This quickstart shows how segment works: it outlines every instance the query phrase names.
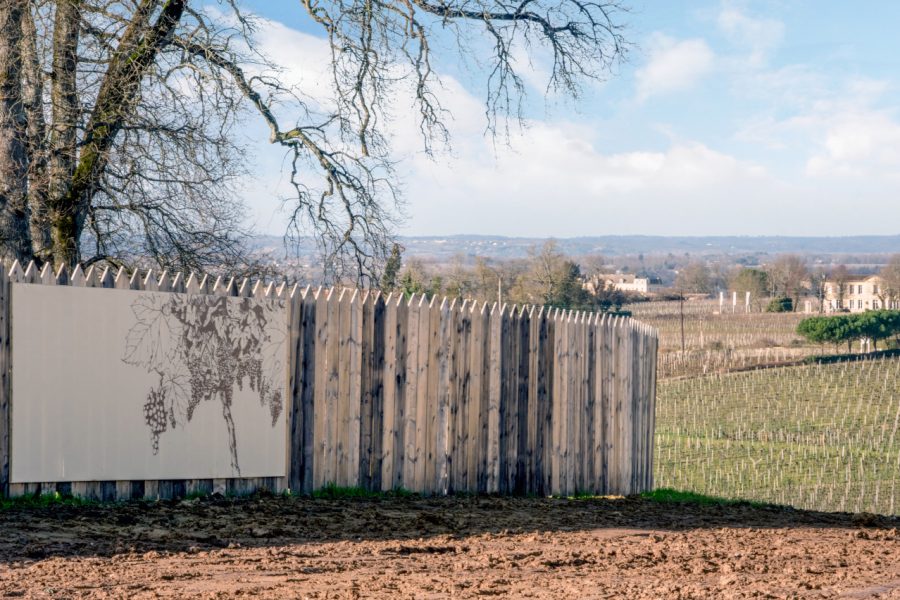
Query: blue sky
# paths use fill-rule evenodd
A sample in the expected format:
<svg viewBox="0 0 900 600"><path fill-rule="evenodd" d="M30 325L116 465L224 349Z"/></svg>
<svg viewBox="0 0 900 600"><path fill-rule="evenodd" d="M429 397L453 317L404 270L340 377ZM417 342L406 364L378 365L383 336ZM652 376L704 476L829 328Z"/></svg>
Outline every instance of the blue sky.
<svg viewBox="0 0 900 600"><path fill-rule="evenodd" d="M401 119L393 126L398 170L404 184L407 219L400 232L409 235L487 234L561 237L614 234L705 235L835 235L899 233L900 210L900 40L893 29L900 20L900 2L747 1L665 2L633 1L626 35L635 45L626 61L607 82L589 87L580 102L544 97L540 75L546 57L535 55L525 129L514 128L508 146L483 137L483 80L453 55L438 55L435 64L448 90L443 102L454 111L452 151L430 159L422 155L410 125ZM258 33L266 52L306 85L318 86L315 73L325 59L317 32L306 23L298 0L255 1L249 6L267 21ZM246 182L244 194L259 230L282 234L286 215L278 210L282 198L289 196L281 152L261 141L252 143L254 180ZM248 124L249 136L264 141L266 130Z"/></svg>

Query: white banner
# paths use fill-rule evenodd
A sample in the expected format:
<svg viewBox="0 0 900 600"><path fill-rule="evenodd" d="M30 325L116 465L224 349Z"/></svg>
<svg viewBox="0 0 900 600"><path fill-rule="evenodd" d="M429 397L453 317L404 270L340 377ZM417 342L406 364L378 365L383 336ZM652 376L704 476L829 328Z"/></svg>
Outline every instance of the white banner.
<svg viewBox="0 0 900 600"><path fill-rule="evenodd" d="M185 479L285 476L287 467L287 318L283 300L40 285L16 283L12 292L12 387L11 482Z"/></svg>

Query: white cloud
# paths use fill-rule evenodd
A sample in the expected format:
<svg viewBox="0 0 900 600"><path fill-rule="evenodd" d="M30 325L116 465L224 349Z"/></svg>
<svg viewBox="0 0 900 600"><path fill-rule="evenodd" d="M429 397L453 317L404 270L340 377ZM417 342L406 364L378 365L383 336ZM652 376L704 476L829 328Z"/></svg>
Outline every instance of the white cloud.
<svg viewBox="0 0 900 600"><path fill-rule="evenodd" d="M507 147L484 137L484 100L451 77L442 77L441 102L452 115L453 153L432 160L424 156L412 105L402 90L391 104L393 116L390 133L406 195L410 220L403 233L418 234L486 233L506 235L557 236L627 233L662 234L835 234L851 222L853 232L884 233L896 228L900 207L876 223L858 225L858 197L864 197L874 205L888 207L900 193L900 182L888 174L900 170L900 128L894 113L878 104L890 91L882 81L856 79L835 83L835 78L802 64L773 69L741 59L718 58L703 39L675 39L657 33L651 38L649 60L636 74L639 99L691 88L715 70L727 76L733 97L751 98L765 110L750 117L737 137L778 150L759 154L769 169L723 150L719 143L672 134L667 142L632 143L625 152L621 146L601 146L597 139L615 139L611 128L592 125L591 119L531 121L525 131L514 132ZM307 89L327 91L327 46L324 41L270 21L260 32L266 52L286 68L286 77ZM282 150L260 142L253 153L260 164L258 182L249 186L246 196L264 228L277 233L284 219L271 216L280 199L291 195L282 169ZM738 12L721 18L720 26L738 42L761 24ZM768 41L758 48L774 48L780 38L770 33L779 29L770 24ZM629 112L629 128L644 116L639 111ZM779 157L789 157L791 172L775 177L785 169ZM750 56L765 56L748 44ZM539 60L532 75L541 76ZM524 69L525 57L517 57Z"/></svg>
<svg viewBox="0 0 900 600"><path fill-rule="evenodd" d="M484 140L467 140L464 151L454 160L434 162L419 161L409 167L410 232L426 232L441 235L463 232L542 236L565 236L607 233L671 233L675 227L699 231L715 220L729 219L738 204L751 202L753 190L776 185L761 166L743 161L694 141L676 142L659 151L604 152L592 142L598 132L583 124L576 129L565 123L532 123L526 134L513 137L510 148L502 148L492 161L492 149ZM744 220L735 221L731 231L749 226ZM774 193L769 201L771 209L778 207Z"/></svg>
<svg viewBox="0 0 900 600"><path fill-rule="evenodd" d="M751 65L759 66L766 62L769 56L780 44L784 37L785 28L782 22L775 19L751 17L737 7L731 2L724 2L717 19L718 28L735 44L750 51L749 60Z"/></svg>
<svg viewBox="0 0 900 600"><path fill-rule="evenodd" d="M787 67L773 71L760 70L757 76L741 85L756 88L757 98L774 107L770 113L753 116L738 129L734 137L741 141L755 143L794 155L802 167L797 175L828 179L832 177L863 177L873 180L893 180L900 165L900 122L896 116L899 108L887 93L892 89L887 81L855 77L847 78L830 78L800 67Z"/></svg>
<svg viewBox="0 0 900 600"><path fill-rule="evenodd" d="M711 71L714 65L715 55L704 40L700 39L677 40L658 33L651 36L649 62L636 72L638 100L644 100L653 95L688 89Z"/></svg>
<svg viewBox="0 0 900 600"><path fill-rule="evenodd" d="M839 114L827 126L821 140L821 149L807 161L807 173L816 176L824 176L833 175L875 177L886 174L892 176L900 166L900 124L889 115L879 111Z"/></svg>

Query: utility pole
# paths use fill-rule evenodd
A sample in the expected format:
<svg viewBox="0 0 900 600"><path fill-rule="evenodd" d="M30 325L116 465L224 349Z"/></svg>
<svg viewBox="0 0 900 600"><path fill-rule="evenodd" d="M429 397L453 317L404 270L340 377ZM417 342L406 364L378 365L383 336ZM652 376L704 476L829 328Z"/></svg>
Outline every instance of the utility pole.
<svg viewBox="0 0 900 600"><path fill-rule="evenodd" d="M502 276L501 276L498 271L498 307L502 305Z"/></svg>
<svg viewBox="0 0 900 600"><path fill-rule="evenodd" d="M684 318L684 295L683 290L679 290L680 316L681 343L682 360L684 358L685 350L685 341Z"/></svg>

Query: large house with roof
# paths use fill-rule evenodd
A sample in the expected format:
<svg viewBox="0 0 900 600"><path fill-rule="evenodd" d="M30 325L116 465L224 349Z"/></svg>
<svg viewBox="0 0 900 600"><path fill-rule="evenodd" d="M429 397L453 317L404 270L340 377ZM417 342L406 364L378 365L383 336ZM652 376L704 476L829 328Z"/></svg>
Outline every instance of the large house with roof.
<svg viewBox="0 0 900 600"><path fill-rule="evenodd" d="M831 280L826 281L824 290L825 294L825 312L862 312L866 310L876 310L886 308L897 308L897 302L890 299L885 292L883 281L881 277L877 275L868 276L852 276L841 284Z"/></svg>
<svg viewBox="0 0 900 600"><path fill-rule="evenodd" d="M594 293L603 289L610 288L625 292L634 292L646 294L655 290L659 286L651 282L649 278L638 277L633 274L616 273L614 274L595 274L587 279L584 286L589 292Z"/></svg>

